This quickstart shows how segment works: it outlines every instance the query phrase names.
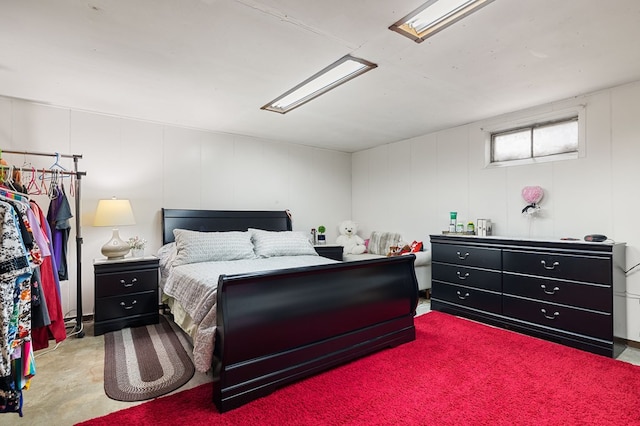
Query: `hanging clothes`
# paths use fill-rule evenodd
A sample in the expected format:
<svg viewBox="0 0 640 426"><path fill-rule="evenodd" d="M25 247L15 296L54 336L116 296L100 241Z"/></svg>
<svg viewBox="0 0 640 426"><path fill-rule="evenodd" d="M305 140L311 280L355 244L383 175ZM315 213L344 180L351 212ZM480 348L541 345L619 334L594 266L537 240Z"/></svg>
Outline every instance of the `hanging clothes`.
<svg viewBox="0 0 640 426"><path fill-rule="evenodd" d="M66 332L60 294L59 276L54 257L52 254L54 251L51 240L51 230L42 210L33 199L30 203L32 209L37 219L36 223L41 227L44 234L46 244L42 247L43 257L43 261L40 267L40 281L42 293L47 306L50 323L45 326L32 329L32 341L34 350L40 350L48 347L50 338L53 338L58 343L66 339Z"/></svg>
<svg viewBox="0 0 640 426"><path fill-rule="evenodd" d="M22 315L23 319L22 329L48 325L50 322L47 308L40 282L39 266L42 262L42 252L40 247L44 241L43 233L38 225L34 214L29 204L26 202L27 198L20 195L6 192L4 189L0 189L0 199L12 206L17 214L20 229L24 244L29 253L29 258L33 273L30 282L22 285L30 285L30 290L31 302L29 312L32 315L27 319L26 313ZM46 248L46 252L50 251Z"/></svg>
<svg viewBox="0 0 640 426"><path fill-rule="evenodd" d="M67 246L71 227L69 221L73 216L62 182L62 177L71 176L71 195L79 194L80 182L78 178L86 173L77 171L77 161L82 155L63 155L74 160L75 170L70 172L59 164L60 153L55 153L56 161L48 170L43 169L39 179L35 167L26 171L30 174L23 184L22 168L18 169L8 166L6 161L0 158L0 363L0 412L18 412L22 418L22 391L29 388L31 378L35 373L35 361L33 351L47 347L52 338L58 343L67 338L61 301L60 280L68 280L67 257ZM29 202L27 194L48 195L51 200L46 216L35 202ZM77 324L81 327L82 319L82 309L81 262L78 258ZM8 153L43 156L53 156L48 154L4 150ZM81 236L80 224L76 223L78 253L80 252ZM79 200L76 196L75 207L79 212ZM84 336L80 327L78 337ZM49 189L45 182L50 182Z"/></svg>
<svg viewBox="0 0 640 426"><path fill-rule="evenodd" d="M68 280L67 257L68 240L71 229L69 219L73 217L69 203L62 184L55 187L53 193L55 197L51 199L47 215L47 221L49 224L52 234L53 253L57 267L59 280Z"/></svg>
<svg viewBox="0 0 640 426"><path fill-rule="evenodd" d="M5 205L9 205L14 210L16 221L21 232L22 242L23 246L27 252L30 266L32 269L38 266L41 262L40 252L39 248L35 242L33 230L28 219L27 211L30 209L29 205L23 201L22 197L12 194L16 198L0 198ZM9 339L14 341L13 349L21 344L23 339L29 336L32 328L31 319L31 279L20 280L20 284L19 289L16 289L15 300L16 311L14 319L15 323L15 339Z"/></svg>
<svg viewBox="0 0 640 426"><path fill-rule="evenodd" d="M13 360L22 355L20 342L27 338L29 330L22 328L27 315L30 321L30 289L28 284L32 271L29 262L29 255L21 236L19 219L13 207L6 202L0 201L0 222L2 234L0 241L0 412L18 412L22 417L22 389L19 385L18 377L22 377L22 372L17 372L12 368Z"/></svg>

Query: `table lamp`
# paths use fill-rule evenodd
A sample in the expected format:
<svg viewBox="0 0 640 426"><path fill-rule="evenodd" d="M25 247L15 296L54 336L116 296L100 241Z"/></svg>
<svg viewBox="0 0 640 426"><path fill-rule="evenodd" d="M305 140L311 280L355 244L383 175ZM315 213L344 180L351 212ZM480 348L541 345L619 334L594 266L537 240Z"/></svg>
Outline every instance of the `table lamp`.
<svg viewBox="0 0 640 426"><path fill-rule="evenodd" d="M129 200L121 199L117 199L115 198L99 200L93 224L95 226L110 226L114 227L112 237L101 249L102 254L109 260L122 259L130 250L129 244L120 238L119 233L118 226L135 225L135 220Z"/></svg>

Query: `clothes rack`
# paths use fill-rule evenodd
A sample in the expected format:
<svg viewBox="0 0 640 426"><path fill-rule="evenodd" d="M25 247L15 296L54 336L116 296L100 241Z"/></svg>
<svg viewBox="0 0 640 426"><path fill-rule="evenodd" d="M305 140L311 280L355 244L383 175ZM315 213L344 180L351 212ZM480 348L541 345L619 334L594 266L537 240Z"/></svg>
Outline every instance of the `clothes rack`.
<svg viewBox="0 0 640 426"><path fill-rule="evenodd" d="M77 184L75 190L75 204L76 260L76 309L77 313L76 318L76 324L74 328L74 334L79 338L84 337L84 332L82 326L82 319L83 315L82 304L82 246L83 242L81 224L81 212L80 208L81 202L81 180L82 176L86 176L86 172L78 170L78 160L83 158L81 154L61 154L57 152L53 153L8 150L0 149L0 153L17 154L27 156L34 156L55 157L57 161L53 164L61 167L58 163L59 158L69 158L73 159L73 171L64 170L59 168L55 170L37 170L46 174L54 174L66 176L75 176ZM4 169L8 166L0 166Z"/></svg>

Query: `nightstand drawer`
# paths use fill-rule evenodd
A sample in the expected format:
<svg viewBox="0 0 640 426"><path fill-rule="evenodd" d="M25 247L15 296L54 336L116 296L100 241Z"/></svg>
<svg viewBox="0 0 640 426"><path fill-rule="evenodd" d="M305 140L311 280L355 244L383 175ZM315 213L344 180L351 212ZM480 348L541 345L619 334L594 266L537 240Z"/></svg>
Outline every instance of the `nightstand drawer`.
<svg viewBox="0 0 640 426"><path fill-rule="evenodd" d="M95 322L104 321L116 318L120 318L158 312L158 306L157 293L153 291L102 298L95 302L99 304L95 310Z"/></svg>
<svg viewBox="0 0 640 426"><path fill-rule="evenodd" d="M100 298L105 297L135 293L143 291L153 290L158 287L157 269L143 270L125 272L109 273L101 274L97 275L95 285L96 297Z"/></svg>

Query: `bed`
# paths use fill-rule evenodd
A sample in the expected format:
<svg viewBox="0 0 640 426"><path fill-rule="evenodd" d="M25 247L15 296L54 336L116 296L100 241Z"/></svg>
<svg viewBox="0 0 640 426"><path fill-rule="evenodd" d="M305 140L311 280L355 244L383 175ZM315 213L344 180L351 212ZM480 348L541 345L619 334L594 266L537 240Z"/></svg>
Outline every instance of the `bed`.
<svg viewBox="0 0 640 426"><path fill-rule="evenodd" d="M215 318L213 334L208 337L212 345L211 364L214 382L213 401L220 412L228 411L267 394L284 385L384 348L396 346L415 339L414 316L418 300L418 287L413 265L416 258L412 255L351 262L339 262L318 257L315 253L311 257L317 264L245 272L223 273L209 280L215 283L208 297L213 298L209 305L203 302L199 309L208 311L198 316ZM221 235L236 231L278 236L292 233L292 222L288 211L234 211L162 209L163 250L174 242L174 232L197 231L204 235ZM166 286L177 267L172 269L165 266L161 282ZM171 301L173 307L181 306L180 296ZM188 286L174 283L173 288L182 288ZM196 330L202 325L196 322L193 326ZM194 341L194 352L200 346Z"/></svg>

